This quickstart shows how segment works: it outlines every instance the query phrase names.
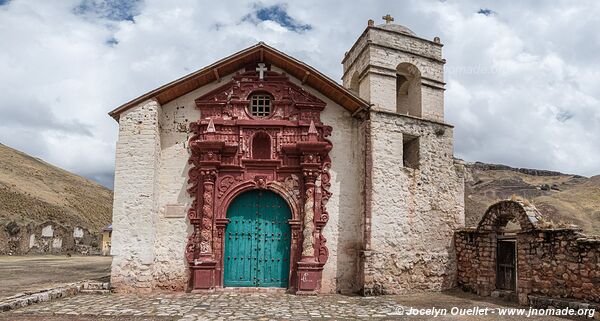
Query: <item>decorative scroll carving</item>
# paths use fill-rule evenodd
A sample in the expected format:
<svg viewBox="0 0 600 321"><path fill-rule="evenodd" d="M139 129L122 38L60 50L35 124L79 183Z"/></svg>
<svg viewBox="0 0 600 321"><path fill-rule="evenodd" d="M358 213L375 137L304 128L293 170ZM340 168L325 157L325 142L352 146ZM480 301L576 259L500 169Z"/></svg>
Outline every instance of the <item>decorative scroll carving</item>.
<svg viewBox="0 0 600 321"><path fill-rule="evenodd" d="M196 229L194 229L194 232L190 235L188 237L186 247L185 256L188 263L192 263L194 261L195 257L197 240L197 236Z"/></svg>
<svg viewBox="0 0 600 321"><path fill-rule="evenodd" d="M294 197L294 198L299 199L300 197L299 183L299 179L297 175L293 174L289 175L291 176L286 177L283 183L285 187Z"/></svg>
<svg viewBox="0 0 600 321"><path fill-rule="evenodd" d="M321 215L320 219L325 225L329 219L329 214L326 208L327 203L332 194L329 190L331 185L330 181L331 177L329 172L331 165L330 161L328 160L324 163L322 173L320 177L321 183Z"/></svg>
<svg viewBox="0 0 600 321"><path fill-rule="evenodd" d="M191 222L193 222L199 218L197 214L196 209L197 202L195 199L192 203L191 207L188 210L188 218L189 218Z"/></svg>
<svg viewBox="0 0 600 321"><path fill-rule="evenodd" d="M218 198L221 198L225 192L227 192L233 184L237 181L241 181L241 177L234 177L231 175L226 175L221 178L218 185Z"/></svg>
<svg viewBox="0 0 600 321"><path fill-rule="evenodd" d="M328 249L326 245L327 240L326 239L323 235L322 232L319 236L319 250L318 261L323 264L327 261L329 253L328 254Z"/></svg>

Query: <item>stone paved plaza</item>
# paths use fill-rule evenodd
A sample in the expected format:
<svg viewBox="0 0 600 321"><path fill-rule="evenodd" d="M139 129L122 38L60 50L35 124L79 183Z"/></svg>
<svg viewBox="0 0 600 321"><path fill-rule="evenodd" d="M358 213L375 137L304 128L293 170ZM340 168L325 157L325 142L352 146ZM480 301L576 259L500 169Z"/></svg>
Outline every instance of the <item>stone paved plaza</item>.
<svg viewBox="0 0 600 321"><path fill-rule="evenodd" d="M187 321L196 320L431 320L433 316L415 316L399 315L402 308L406 312L410 307L419 308L448 308L456 307L465 309L479 307L499 308L509 306L502 302L484 301L477 297L460 292L422 294L406 296L390 296L368 297L333 295L307 296L298 296L281 293L244 293L221 292L210 294L158 293L147 295L121 294L91 295L80 295L18 309L10 312L0 313L0 320L22 321L27 320L93 321L106 320L125 320L129 321L156 320L166 321L175 320ZM503 320L508 318L491 313L487 316L438 316L435 320ZM562 320L557 317L526 318L530 320ZM520 320L524 317L513 317L512 320Z"/></svg>

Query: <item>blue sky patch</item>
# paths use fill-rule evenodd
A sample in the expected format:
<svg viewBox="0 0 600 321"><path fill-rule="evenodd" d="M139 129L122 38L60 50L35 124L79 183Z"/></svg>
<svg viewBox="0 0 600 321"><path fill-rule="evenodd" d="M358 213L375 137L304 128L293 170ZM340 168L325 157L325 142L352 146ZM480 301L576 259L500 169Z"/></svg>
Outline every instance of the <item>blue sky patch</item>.
<svg viewBox="0 0 600 321"><path fill-rule="evenodd" d="M489 15L495 14L495 11L492 10L487 8L480 8L478 12L476 13L481 14L482 14L486 16L491 16Z"/></svg>
<svg viewBox="0 0 600 321"><path fill-rule="evenodd" d="M289 16L284 5L278 5L280 4L266 7L256 7L253 16L249 15L243 18L244 21L253 20L268 21L272 21L277 23L283 27L291 31L297 32L301 32L311 30L312 26L308 24L304 24L300 22Z"/></svg>
<svg viewBox="0 0 600 321"><path fill-rule="evenodd" d="M574 113L571 113L573 112L563 110L557 113L556 118L559 122L563 123L570 119L574 117Z"/></svg>
<svg viewBox="0 0 600 321"><path fill-rule="evenodd" d="M134 22L134 15L139 14L139 7L141 0L82 0L73 10L75 14L84 15L89 15L107 19L117 21L121 21L125 20Z"/></svg>
<svg viewBox="0 0 600 321"><path fill-rule="evenodd" d="M117 45L119 43L117 39L113 37L110 37L109 39L105 41L105 44L111 47L113 47Z"/></svg>
<svg viewBox="0 0 600 321"><path fill-rule="evenodd" d="M0 6L3 5L7 4L11 1L9 0L0 0Z"/></svg>

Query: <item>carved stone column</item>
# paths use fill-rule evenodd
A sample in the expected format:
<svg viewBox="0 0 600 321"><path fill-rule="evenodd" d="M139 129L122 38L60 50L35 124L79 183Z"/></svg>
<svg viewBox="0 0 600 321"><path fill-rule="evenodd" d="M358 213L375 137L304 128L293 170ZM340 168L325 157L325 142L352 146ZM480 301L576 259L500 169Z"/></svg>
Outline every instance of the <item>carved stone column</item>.
<svg viewBox="0 0 600 321"><path fill-rule="evenodd" d="M303 174L305 182L305 198L303 212L303 232L302 255L301 260L304 262L315 262L315 238L314 234L315 230L315 226L314 222L315 216L315 183L318 174L316 170L305 170Z"/></svg>
<svg viewBox="0 0 600 321"><path fill-rule="evenodd" d="M301 165L303 171L305 196L303 214L303 231L302 256L298 264L298 281L297 294L315 294L319 291L321 284L323 266L324 262L319 262L318 255L321 242L320 234L320 230L322 226L318 227L316 223L321 222L322 206L320 188L320 177L323 166L323 157L326 156L331 147L329 143L325 141L319 141L317 132L314 122L311 122L307 135L307 140L297 143L297 147L302 156Z"/></svg>
<svg viewBox="0 0 600 321"><path fill-rule="evenodd" d="M190 171L191 194L194 200L188 215L195 230L188 240L187 254L192 275L190 288L198 290L211 290L215 288L215 272L217 263L214 254L213 238L215 209L215 185L217 174L217 169L221 159L221 153L224 143L216 140L216 130L212 118L206 126L206 130L200 130L202 124L196 123L191 127L196 134L190 140L190 147L192 154L190 161L195 167Z"/></svg>
<svg viewBox="0 0 600 321"><path fill-rule="evenodd" d="M317 249L316 242L318 239L317 231L315 227L316 213L321 212L316 208L321 204L316 199L316 181L320 172L317 166L311 166L303 170L305 185L305 196L303 214L303 232L302 253L300 262L298 262L298 289L297 294L316 294L320 287L323 265L317 260Z"/></svg>
<svg viewBox="0 0 600 321"><path fill-rule="evenodd" d="M214 209L214 188L216 176L216 170L212 169L201 170L201 174L203 183L202 204L202 209L199 250L200 259L213 258L213 236L212 238L213 231Z"/></svg>
<svg viewBox="0 0 600 321"><path fill-rule="evenodd" d="M213 246L214 214L214 187L217 173L216 169L201 169L200 174L202 181L202 202L201 213L198 220L195 220L194 231L195 240L198 248L196 249L197 257L190 266L193 272L193 288L203 290L212 290L215 286L216 260L214 259Z"/></svg>

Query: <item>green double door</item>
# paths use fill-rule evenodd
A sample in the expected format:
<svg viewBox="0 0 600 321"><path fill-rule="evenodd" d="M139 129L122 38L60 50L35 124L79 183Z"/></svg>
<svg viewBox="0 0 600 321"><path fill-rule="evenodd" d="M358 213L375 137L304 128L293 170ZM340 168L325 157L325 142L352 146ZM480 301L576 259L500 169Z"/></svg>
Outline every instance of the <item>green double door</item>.
<svg viewBox="0 0 600 321"><path fill-rule="evenodd" d="M230 220L225 231L224 270L224 287L288 287L288 281L290 261L290 227L288 221L291 217L291 212L285 200L275 193L267 190L254 190L243 193L235 198L227 210L227 216Z"/></svg>

